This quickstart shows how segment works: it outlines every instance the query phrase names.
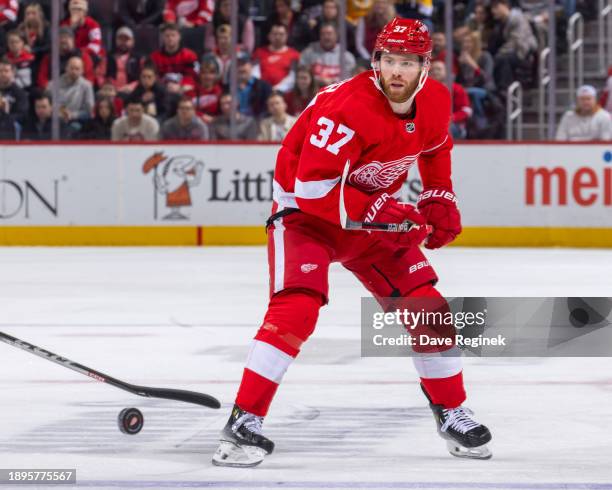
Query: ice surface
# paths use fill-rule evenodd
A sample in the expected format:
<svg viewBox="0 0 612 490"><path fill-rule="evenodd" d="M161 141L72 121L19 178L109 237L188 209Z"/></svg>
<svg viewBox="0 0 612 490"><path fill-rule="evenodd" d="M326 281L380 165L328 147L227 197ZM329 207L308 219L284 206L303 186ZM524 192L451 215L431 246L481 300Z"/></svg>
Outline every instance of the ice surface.
<svg viewBox="0 0 612 490"><path fill-rule="evenodd" d="M77 468L80 488L347 488L612 489L612 360L606 358L466 359L468 406L492 429L494 458L488 462L453 459L438 436L409 359L360 358L359 299L365 292L351 275L338 266L331 269L331 303L322 312L317 330L287 374L264 426L278 448L260 467L246 470L213 467L209 461L235 395L249 343L266 308L268 279L265 248L0 248L0 329L91 367L134 383L189 389L210 393L222 400L223 409L216 411L182 403L136 397L0 343L0 468ZM461 296L612 296L612 250L453 249L428 254L441 279L439 286L443 294ZM133 437L118 432L116 418L121 409L130 406L140 407L145 417L144 431Z"/></svg>

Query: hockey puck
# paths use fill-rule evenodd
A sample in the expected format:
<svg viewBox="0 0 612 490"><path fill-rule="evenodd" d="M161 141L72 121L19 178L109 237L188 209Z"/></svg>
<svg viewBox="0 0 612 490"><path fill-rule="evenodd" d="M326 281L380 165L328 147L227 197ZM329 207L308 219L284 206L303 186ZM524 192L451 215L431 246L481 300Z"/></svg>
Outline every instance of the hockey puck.
<svg viewBox="0 0 612 490"><path fill-rule="evenodd" d="M136 408L125 408L119 413L118 420L118 425L121 432L125 434L133 435L138 434L141 430L144 424L144 418L142 412Z"/></svg>

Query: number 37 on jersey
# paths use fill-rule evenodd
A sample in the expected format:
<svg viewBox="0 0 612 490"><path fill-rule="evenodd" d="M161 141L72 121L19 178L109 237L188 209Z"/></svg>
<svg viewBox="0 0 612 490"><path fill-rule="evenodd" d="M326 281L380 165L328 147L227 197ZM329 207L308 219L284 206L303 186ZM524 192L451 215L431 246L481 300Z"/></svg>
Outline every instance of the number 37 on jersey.
<svg viewBox="0 0 612 490"><path fill-rule="evenodd" d="M355 133L355 131L343 124L337 124L327 117L321 116L317 122L319 129L317 134L311 134L309 142L314 146L318 148L324 148L334 155L338 155L340 149L352 139Z"/></svg>

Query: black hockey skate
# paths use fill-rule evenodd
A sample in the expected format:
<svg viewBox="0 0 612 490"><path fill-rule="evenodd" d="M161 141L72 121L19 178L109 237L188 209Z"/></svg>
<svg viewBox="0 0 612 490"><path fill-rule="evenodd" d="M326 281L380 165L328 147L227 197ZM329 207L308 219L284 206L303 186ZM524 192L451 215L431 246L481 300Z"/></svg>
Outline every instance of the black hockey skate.
<svg viewBox="0 0 612 490"><path fill-rule="evenodd" d="M493 455L486 445L492 438L490 431L487 427L475 421L472 417L472 411L461 406L454 409L446 409L441 405L433 404L423 386L421 386L422 390L429 401L429 405L434 415L438 431L441 437L447 441L447 448L451 455L462 458L481 459L490 459Z"/></svg>
<svg viewBox="0 0 612 490"><path fill-rule="evenodd" d="M241 467L252 467L261 463L266 455L273 453L274 443L262 435L262 428L263 418L245 411L235 404L229 419L221 434L219 446L212 459L212 463L218 466Z"/></svg>

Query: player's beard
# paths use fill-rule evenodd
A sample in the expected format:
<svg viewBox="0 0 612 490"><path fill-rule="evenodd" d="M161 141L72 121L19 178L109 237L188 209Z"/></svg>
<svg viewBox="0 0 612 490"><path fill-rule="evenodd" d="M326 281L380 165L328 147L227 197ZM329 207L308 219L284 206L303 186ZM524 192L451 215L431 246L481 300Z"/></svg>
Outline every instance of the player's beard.
<svg viewBox="0 0 612 490"><path fill-rule="evenodd" d="M396 91L392 93L390 90L390 84L395 81L404 80L398 79L394 79L386 80L381 73L380 78L381 86L385 94L391 102L398 103L402 103L407 101L412 95L415 91L418 85L418 79L416 79L406 86L399 92Z"/></svg>

